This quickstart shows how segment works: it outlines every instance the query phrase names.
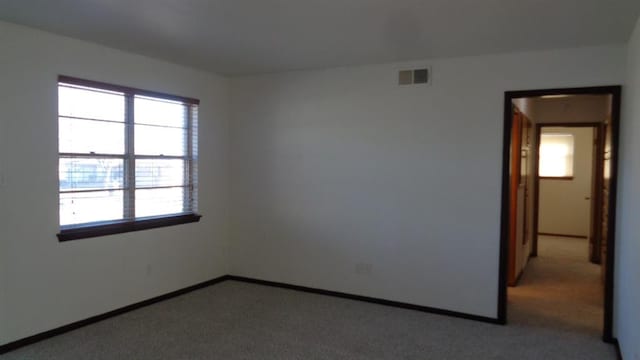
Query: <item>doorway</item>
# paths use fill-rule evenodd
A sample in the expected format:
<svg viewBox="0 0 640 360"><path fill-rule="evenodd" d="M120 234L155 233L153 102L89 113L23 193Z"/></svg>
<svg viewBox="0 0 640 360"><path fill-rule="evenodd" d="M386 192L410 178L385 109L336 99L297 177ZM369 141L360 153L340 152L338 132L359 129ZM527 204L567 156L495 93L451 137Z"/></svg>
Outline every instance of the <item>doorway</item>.
<svg viewBox="0 0 640 360"><path fill-rule="evenodd" d="M538 253L540 190L539 163L540 147L543 128L587 128L598 142L594 147L593 178L591 195L586 200L591 202L590 222L585 235L589 240L588 257L591 262L602 266L603 294L602 302L604 306L602 333L604 341L612 342L613 296L613 276L615 256L615 214L618 132L620 117L620 102L621 86L519 91L505 92L503 148L502 196L500 263L498 318L501 323L507 324L507 287L516 285L527 261L522 256L536 257ZM593 121L586 123L575 121L567 123L542 124L530 119L531 115L514 105L526 99L557 99L579 95L606 96L609 102L609 116L597 123ZM558 136L557 141L568 141ZM559 174L568 179L568 174ZM531 122L535 123L532 130Z"/></svg>

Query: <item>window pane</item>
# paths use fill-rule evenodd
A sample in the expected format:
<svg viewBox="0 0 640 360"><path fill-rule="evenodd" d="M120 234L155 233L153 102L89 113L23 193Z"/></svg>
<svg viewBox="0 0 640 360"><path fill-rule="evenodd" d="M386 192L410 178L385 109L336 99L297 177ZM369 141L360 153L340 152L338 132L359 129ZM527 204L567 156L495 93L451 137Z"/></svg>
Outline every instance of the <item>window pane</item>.
<svg viewBox="0 0 640 360"><path fill-rule="evenodd" d="M185 161L172 159L138 159L136 162L136 187L150 187L173 186L182 186L185 182Z"/></svg>
<svg viewBox="0 0 640 360"><path fill-rule="evenodd" d="M73 193L60 193L60 225L68 225L101 221L118 220L123 218L123 191L99 191L97 192Z"/></svg>
<svg viewBox="0 0 640 360"><path fill-rule="evenodd" d="M184 187L177 187L175 188L151 189L136 189L135 194L136 202L135 217L142 217L175 214L184 212L183 202L184 196Z"/></svg>
<svg viewBox="0 0 640 360"><path fill-rule="evenodd" d="M94 89L64 85L58 86L58 94L59 106L58 111L60 116L78 117L82 118L106 120L124 122L125 116L125 96L121 93L108 92Z"/></svg>
<svg viewBox="0 0 640 360"><path fill-rule="evenodd" d="M90 159L68 158L60 158L59 163L59 182L61 191L68 190L88 190L111 189L119 189L124 187L123 166L123 159Z"/></svg>
<svg viewBox="0 0 640 360"><path fill-rule="evenodd" d="M173 101L136 96L134 108L135 110L135 123L168 127L175 127L184 128L187 126L186 113L187 106L182 103Z"/></svg>
<svg viewBox="0 0 640 360"><path fill-rule="evenodd" d="M125 127L124 123L117 123L76 119L61 117L59 119L59 151L65 153L83 153L87 154L91 153L104 154L124 154L125 140Z"/></svg>
<svg viewBox="0 0 640 360"><path fill-rule="evenodd" d="M541 134L540 151L539 176L546 177L568 177L573 176L573 164L574 142L573 134Z"/></svg>
<svg viewBox="0 0 640 360"><path fill-rule="evenodd" d="M186 129L172 128L142 125L135 125L135 153L139 155L155 155L182 156L186 155Z"/></svg>

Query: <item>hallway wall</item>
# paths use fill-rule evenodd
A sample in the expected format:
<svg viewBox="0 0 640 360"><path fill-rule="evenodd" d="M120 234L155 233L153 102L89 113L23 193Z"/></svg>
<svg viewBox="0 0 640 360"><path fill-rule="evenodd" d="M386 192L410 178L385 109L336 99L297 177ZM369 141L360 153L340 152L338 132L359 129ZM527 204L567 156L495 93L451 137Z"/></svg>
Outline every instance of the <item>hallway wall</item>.
<svg viewBox="0 0 640 360"><path fill-rule="evenodd" d="M569 123L602 123L610 114L610 95L581 95L577 96L556 98L533 98L529 107L531 116L538 124Z"/></svg>

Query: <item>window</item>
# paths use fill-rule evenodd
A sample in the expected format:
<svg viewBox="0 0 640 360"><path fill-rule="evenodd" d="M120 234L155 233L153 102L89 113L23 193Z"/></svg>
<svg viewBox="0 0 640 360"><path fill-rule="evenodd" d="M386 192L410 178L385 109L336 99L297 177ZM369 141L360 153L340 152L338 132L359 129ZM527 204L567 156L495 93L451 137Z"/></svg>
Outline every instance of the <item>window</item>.
<svg viewBox="0 0 640 360"><path fill-rule="evenodd" d="M539 166L539 177L562 178L573 178L574 139L573 134L559 133L547 133L541 135Z"/></svg>
<svg viewBox="0 0 640 360"><path fill-rule="evenodd" d="M58 81L59 170L59 207L61 232L57 235L61 241L198 221L197 205L197 124L198 100L61 76Z"/></svg>

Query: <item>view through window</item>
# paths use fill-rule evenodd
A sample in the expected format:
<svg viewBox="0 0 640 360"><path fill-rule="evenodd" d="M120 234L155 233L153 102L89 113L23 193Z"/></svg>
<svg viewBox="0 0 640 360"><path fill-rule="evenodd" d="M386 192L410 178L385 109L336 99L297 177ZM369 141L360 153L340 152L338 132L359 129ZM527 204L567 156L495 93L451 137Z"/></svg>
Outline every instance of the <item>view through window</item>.
<svg viewBox="0 0 640 360"><path fill-rule="evenodd" d="M539 165L539 177L552 177L565 178L573 176L574 138L572 134L560 133L541 133Z"/></svg>

